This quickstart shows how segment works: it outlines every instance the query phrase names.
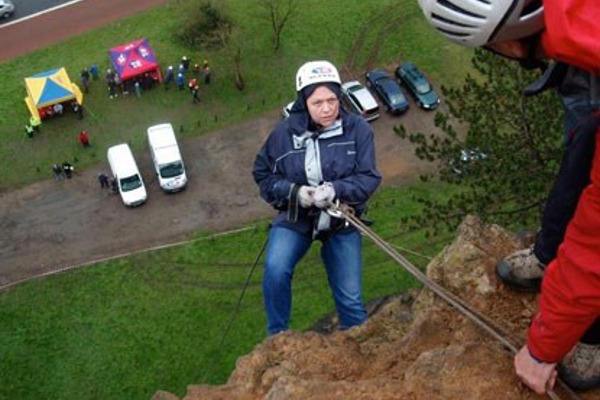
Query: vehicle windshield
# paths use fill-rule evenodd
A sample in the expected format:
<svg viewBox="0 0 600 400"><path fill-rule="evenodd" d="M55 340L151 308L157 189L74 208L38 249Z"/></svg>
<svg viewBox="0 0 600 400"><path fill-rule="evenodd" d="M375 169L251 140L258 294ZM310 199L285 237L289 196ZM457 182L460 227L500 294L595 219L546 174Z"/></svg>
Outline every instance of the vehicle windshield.
<svg viewBox="0 0 600 400"><path fill-rule="evenodd" d="M142 183L140 178L137 174L132 176L124 178L120 180L121 190L124 192L130 191L138 188L142 186Z"/></svg>
<svg viewBox="0 0 600 400"><path fill-rule="evenodd" d="M431 91L431 87L429 83L430 82L423 81L421 81L417 83L416 87L416 91L420 94L425 94Z"/></svg>
<svg viewBox="0 0 600 400"><path fill-rule="evenodd" d="M352 93L358 91L362 89L362 86L360 85L354 85L352 86L347 89L348 91L348 92Z"/></svg>
<svg viewBox="0 0 600 400"><path fill-rule="evenodd" d="M405 99L403 95L399 93L395 93L397 94L390 94L390 102L395 105L401 104L401 103L405 102Z"/></svg>
<svg viewBox="0 0 600 400"><path fill-rule="evenodd" d="M183 172L183 165L180 161L172 163L163 165L160 166L160 176L163 178L170 178L178 176L182 174Z"/></svg>

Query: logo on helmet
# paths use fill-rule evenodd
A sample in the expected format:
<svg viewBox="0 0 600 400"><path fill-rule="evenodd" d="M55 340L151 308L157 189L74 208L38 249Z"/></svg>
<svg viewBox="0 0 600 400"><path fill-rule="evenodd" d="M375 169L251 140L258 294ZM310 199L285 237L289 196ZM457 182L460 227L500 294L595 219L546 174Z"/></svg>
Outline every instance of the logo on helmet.
<svg viewBox="0 0 600 400"><path fill-rule="evenodd" d="M313 79L320 78L336 78L337 76L336 71L334 71L331 67L325 66L319 66L321 67L316 67L311 70L311 74L312 74L311 78Z"/></svg>

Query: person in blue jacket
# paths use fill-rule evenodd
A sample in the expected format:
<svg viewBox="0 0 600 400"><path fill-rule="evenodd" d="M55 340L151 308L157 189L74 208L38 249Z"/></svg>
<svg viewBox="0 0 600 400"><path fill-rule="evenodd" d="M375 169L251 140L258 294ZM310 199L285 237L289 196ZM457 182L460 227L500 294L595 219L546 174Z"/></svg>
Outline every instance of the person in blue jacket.
<svg viewBox="0 0 600 400"><path fill-rule="evenodd" d="M376 167L373 130L361 116L346 112L340 105L341 81L337 69L329 61L310 61L301 66L296 75L297 97L288 118L281 121L269 136L257 155L253 166L253 176L260 189L261 197L278 211L270 227L264 267L263 292L268 326L267 331L270 336L289 329L292 296L291 287L295 266L316 240L321 242L321 257L324 262L341 329L345 329L362 324L367 317L362 298L362 261L361 236L357 229L329 215L326 210L335 200L351 206L359 217L365 212L367 201L381 183L381 176Z"/></svg>

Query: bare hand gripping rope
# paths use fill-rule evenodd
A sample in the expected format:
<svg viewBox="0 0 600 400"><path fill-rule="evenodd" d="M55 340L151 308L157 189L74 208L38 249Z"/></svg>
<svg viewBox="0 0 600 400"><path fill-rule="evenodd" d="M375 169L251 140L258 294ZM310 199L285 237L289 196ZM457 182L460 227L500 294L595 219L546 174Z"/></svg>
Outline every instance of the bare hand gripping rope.
<svg viewBox="0 0 600 400"><path fill-rule="evenodd" d="M508 337L505 331L484 315L477 311L464 301L435 282L431 280L422 272L386 242L377 235L357 217L356 217L352 208L346 205L337 203L331 204L327 211L332 217L343 219L356 228L364 235L370 239L426 287L455 308L496 339L514 354L518 353L518 348L506 338ZM556 379L562 388L566 391L571 399L577 400L580 398L565 384L560 379ZM560 400L560 398L552 389L548 389L547 393L550 398L554 400Z"/></svg>

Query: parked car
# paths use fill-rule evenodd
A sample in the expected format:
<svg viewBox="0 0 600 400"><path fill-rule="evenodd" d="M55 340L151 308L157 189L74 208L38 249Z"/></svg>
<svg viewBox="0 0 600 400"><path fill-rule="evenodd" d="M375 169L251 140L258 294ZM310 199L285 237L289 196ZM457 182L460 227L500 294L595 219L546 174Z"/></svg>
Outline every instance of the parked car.
<svg viewBox="0 0 600 400"><path fill-rule="evenodd" d="M11 0L0 0L0 16L4 18L8 18L9 17L14 13L15 9L15 7Z"/></svg>
<svg viewBox="0 0 600 400"><path fill-rule="evenodd" d="M368 121L371 121L379 118L379 105L369 90L358 81L354 80L342 84L342 102L345 102L344 106L350 111L360 115Z"/></svg>
<svg viewBox="0 0 600 400"><path fill-rule="evenodd" d="M440 103L440 99L437 93L433 88L428 80L416 66L413 63L407 62L398 67L395 72L396 76L412 95L420 107L426 110L434 110Z"/></svg>
<svg viewBox="0 0 600 400"><path fill-rule="evenodd" d="M108 160L113 177L116 181L117 185L117 189L121 196L123 202L126 206L133 207L143 204L147 199L147 194L143 179L140 173L137 165L129 146L126 142L108 148L107 155Z"/></svg>
<svg viewBox="0 0 600 400"><path fill-rule="evenodd" d="M397 114L403 113L409 108L409 104L398 82L387 72L379 69L377 69L366 73L365 77L366 77L367 86L378 96L390 113Z"/></svg>
<svg viewBox="0 0 600 400"><path fill-rule="evenodd" d="M166 193L172 193L180 191L186 188L188 180L184 163L172 125L169 123L154 125L147 129L147 137L154 168L160 186Z"/></svg>

